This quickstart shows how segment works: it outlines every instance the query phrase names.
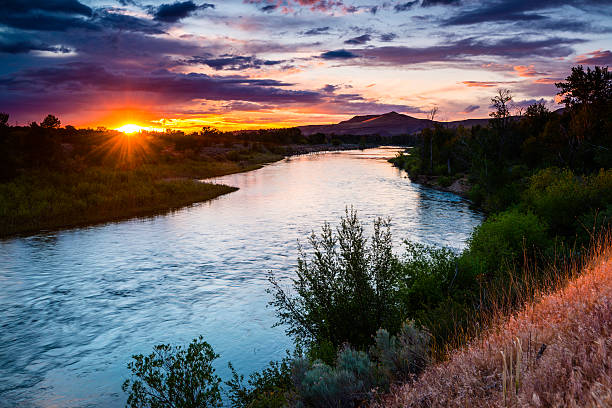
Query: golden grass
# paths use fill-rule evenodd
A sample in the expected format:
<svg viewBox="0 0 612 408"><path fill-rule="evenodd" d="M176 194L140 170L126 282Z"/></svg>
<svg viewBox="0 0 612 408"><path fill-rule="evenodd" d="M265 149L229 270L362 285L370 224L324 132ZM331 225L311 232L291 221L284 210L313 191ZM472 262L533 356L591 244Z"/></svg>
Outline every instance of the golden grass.
<svg viewBox="0 0 612 408"><path fill-rule="evenodd" d="M583 272L565 284L560 280L558 289L548 294L541 294L524 308L485 332L465 347L451 353L447 361L431 366L413 383L400 386L374 406L392 408L401 407L611 407L612 403L612 248L609 237L604 244L596 245L589 262L573 272Z"/></svg>

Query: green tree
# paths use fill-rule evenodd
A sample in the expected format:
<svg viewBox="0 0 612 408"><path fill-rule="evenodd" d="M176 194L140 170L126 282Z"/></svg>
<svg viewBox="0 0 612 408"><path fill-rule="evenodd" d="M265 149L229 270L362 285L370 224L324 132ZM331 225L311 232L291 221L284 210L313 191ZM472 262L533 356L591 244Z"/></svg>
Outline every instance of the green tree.
<svg viewBox="0 0 612 408"><path fill-rule="evenodd" d="M124 392L129 392L126 406L130 408L198 408L217 407L221 406L220 384L221 380L215 373L211 363L219 357L208 343L201 336L192 341L187 348L181 346L159 345L154 347L154 352L147 356L139 355L133 355L133 361L127 365L132 374L132 378L125 381L122 387Z"/></svg>

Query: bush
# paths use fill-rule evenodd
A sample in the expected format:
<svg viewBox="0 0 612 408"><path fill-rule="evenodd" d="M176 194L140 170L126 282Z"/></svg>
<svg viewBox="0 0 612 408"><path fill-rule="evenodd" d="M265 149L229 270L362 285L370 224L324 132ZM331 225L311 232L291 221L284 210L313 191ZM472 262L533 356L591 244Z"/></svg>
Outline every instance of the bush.
<svg viewBox="0 0 612 408"><path fill-rule="evenodd" d="M292 359L288 356L279 362L270 362L269 366L264 369L260 372L256 372L250 375L246 386L244 383L244 376L237 374L230 362L229 366L232 373L232 379L226 382L230 389L229 394L232 408L281 408L286 406L287 402L287 393L294 388L291 376Z"/></svg>
<svg viewBox="0 0 612 408"><path fill-rule="evenodd" d="M547 225L531 212L523 213L516 209L496 214L486 220L483 224L476 228L468 244L468 249L464 254L463 261L472 265L477 271L491 277L503 269L512 267L521 264L525 251L532 255L535 251L544 249L550 244L547 232Z"/></svg>
<svg viewBox="0 0 612 408"><path fill-rule="evenodd" d="M339 351L335 367L330 366L319 360L311 364L308 360L299 359L294 362L293 371L293 380L296 387L296 407L329 408L352 408L369 399L376 384L373 370L374 366L365 352L357 351L347 347Z"/></svg>
<svg viewBox="0 0 612 408"><path fill-rule="evenodd" d="M270 275L271 289L274 299L271 303L276 308L280 324L288 324L287 332L312 350L327 344L334 350L346 342L360 349L370 344L373 336L380 327L385 328L394 333L398 331L402 320L396 295L400 268L398 260L392 253L392 243L389 222L379 219L374 222L374 232L369 244L354 210L347 210L335 234L329 224L325 224L320 235L312 234L310 241L313 253L308 257L301 247L298 261L297 276L293 281L294 295L283 289L274 277Z"/></svg>
<svg viewBox="0 0 612 408"><path fill-rule="evenodd" d="M124 392L129 392L127 406L131 408L164 408L168 407L185 408L221 407L221 399L219 385L221 381L219 377L214 374L212 363L218 356L209 344L200 336L191 343L186 349L181 346L159 345L154 347L154 352L148 356L138 355L133 356L133 361L127 365L132 374L132 378L125 381L122 387Z"/></svg>
<svg viewBox="0 0 612 408"><path fill-rule="evenodd" d="M375 343L370 349L370 355L373 360L378 363L377 368L381 377L384 378L387 384L406 382L422 371L428 364L430 360L430 348L429 350L431 336L427 331L420 329L412 322L408 322L403 324L401 329L397 336L392 336L384 328L377 331L375 338Z"/></svg>

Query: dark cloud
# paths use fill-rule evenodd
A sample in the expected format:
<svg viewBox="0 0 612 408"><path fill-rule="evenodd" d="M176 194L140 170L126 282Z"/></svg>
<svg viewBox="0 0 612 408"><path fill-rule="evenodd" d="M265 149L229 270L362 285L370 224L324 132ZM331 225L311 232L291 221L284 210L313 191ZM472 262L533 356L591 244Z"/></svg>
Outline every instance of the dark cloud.
<svg viewBox="0 0 612 408"><path fill-rule="evenodd" d="M92 13L92 9L76 0L4 0L1 2L2 14L21 13L28 13L34 11L40 11L65 14L73 14L86 16L90 16Z"/></svg>
<svg viewBox="0 0 612 408"><path fill-rule="evenodd" d="M587 54L577 57L576 62L580 64L589 65L612 66L612 52L609 50L601 51L603 50L598 50Z"/></svg>
<svg viewBox="0 0 612 408"><path fill-rule="evenodd" d="M422 7L428 7L440 5L445 6L456 6L460 5L461 1L462 0L423 0L422 3Z"/></svg>
<svg viewBox="0 0 612 408"><path fill-rule="evenodd" d="M33 40L23 40L4 38L0 37L0 53L17 54L28 53L32 51L47 51L60 54L70 52L69 48L62 46L53 46Z"/></svg>
<svg viewBox="0 0 612 408"><path fill-rule="evenodd" d="M360 55L365 58L359 61L370 60L375 63L405 65L425 63L430 62L467 61L474 57L485 56L495 56L507 58L544 57L550 58L559 57L565 57L573 53L571 45L584 42L584 40L559 38L554 37L535 41L528 41L512 38L508 38L492 42L468 38L444 45L419 48L396 46L390 46L358 50ZM353 55L351 51L344 51Z"/></svg>
<svg viewBox="0 0 612 408"><path fill-rule="evenodd" d="M264 6L260 9L262 10L260 11L269 12L276 10L278 7L278 5L272 4Z"/></svg>
<svg viewBox="0 0 612 408"><path fill-rule="evenodd" d="M412 8L420 1L417 0L413 0L415 1L411 1L403 3L397 4L394 6L394 10L397 12L401 12L406 11Z"/></svg>
<svg viewBox="0 0 612 408"><path fill-rule="evenodd" d="M398 37L397 34L393 33L385 33L380 35L380 40L384 42L388 42L392 41Z"/></svg>
<svg viewBox="0 0 612 408"><path fill-rule="evenodd" d="M131 31L140 32L148 34L162 34L165 32L161 26L160 23L124 14L116 13L111 9L101 9L96 11L93 20L101 27L125 31Z"/></svg>
<svg viewBox="0 0 612 408"><path fill-rule="evenodd" d="M361 45L365 44L371 40L371 36L368 34L363 34L363 35L351 38L343 42L346 44L357 45Z"/></svg>
<svg viewBox="0 0 612 408"><path fill-rule="evenodd" d="M155 20L171 23L173 23L189 16L197 10L201 9L214 8L214 4L204 3L201 5L196 5L193 1L190 0L186 1L169 4L163 4L158 7L153 14Z"/></svg>
<svg viewBox="0 0 612 408"><path fill-rule="evenodd" d="M504 21L509 22L526 21L549 20L549 17L538 13L538 12L566 6L571 6L579 8L599 7L610 6L610 2L602 0L500 0L490 2L476 8L462 12L446 21L446 25L467 25L488 22L495 22Z"/></svg>
<svg viewBox="0 0 612 408"><path fill-rule="evenodd" d="M265 60L259 59L253 56L242 56L225 54L217 58L213 58L197 56L182 61L186 64L193 65L206 65L216 70L241 70L251 68L259 69L265 66L271 66L280 64L286 62L279 60Z"/></svg>
<svg viewBox="0 0 612 408"><path fill-rule="evenodd" d="M267 79L253 79L242 76L212 76L194 73L186 74L175 73L164 70L136 74L129 72L116 72L98 65L73 63L54 67L27 70L16 76L0 77L0 88L6 96L15 90L32 104L36 104L37 99L41 96L52 94L54 98L71 98L72 93L85 92L93 94L97 92L111 92L158 95L168 103L188 102L195 99L212 100L236 100L263 103L301 103L305 104L322 102L319 92L282 89L293 84ZM0 103L8 103L4 97L0 96Z"/></svg>
<svg viewBox="0 0 612 408"><path fill-rule="evenodd" d="M340 49L338 50L334 50L325 52L320 55L321 58L329 60L338 59L350 59L355 58L358 56L357 55L351 52L344 49Z"/></svg>
<svg viewBox="0 0 612 408"><path fill-rule="evenodd" d="M469 105L461 112L464 113L470 113L475 111L479 109L481 107L478 105Z"/></svg>
<svg viewBox="0 0 612 408"><path fill-rule="evenodd" d="M322 92L327 93L332 93L336 91L336 90L340 88L339 86L330 84L326 84L322 89Z"/></svg>
<svg viewBox="0 0 612 408"><path fill-rule="evenodd" d="M321 27L313 28L303 32L302 34L305 35L319 35L326 34L329 32L330 28L329 26L324 26L326 27Z"/></svg>

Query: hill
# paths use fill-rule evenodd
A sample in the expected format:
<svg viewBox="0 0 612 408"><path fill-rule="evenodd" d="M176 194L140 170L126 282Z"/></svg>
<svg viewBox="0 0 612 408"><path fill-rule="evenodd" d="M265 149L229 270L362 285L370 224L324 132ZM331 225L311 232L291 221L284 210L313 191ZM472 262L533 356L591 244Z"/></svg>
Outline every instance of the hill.
<svg viewBox="0 0 612 408"><path fill-rule="evenodd" d="M412 384L407 384L397 389L379 408L420 407L494 407L517 406L548 407L612 407L612 259L608 245L579 277L558 291L542 297L539 302L532 304L464 349L456 351L448 361L430 367Z"/></svg>
<svg viewBox="0 0 612 408"><path fill-rule="evenodd" d="M454 128L461 125L467 127L478 125L486 126L490 119L470 119L458 121L446 122L439 122L426 119L420 119L395 112L390 112L379 115L370 115L356 116L350 119L336 124L322 125L308 125L299 127L303 134L307 136L317 133L344 135L372 135L376 134L388 137L398 135L413 134L427 128L433 127L435 123L448 127Z"/></svg>

